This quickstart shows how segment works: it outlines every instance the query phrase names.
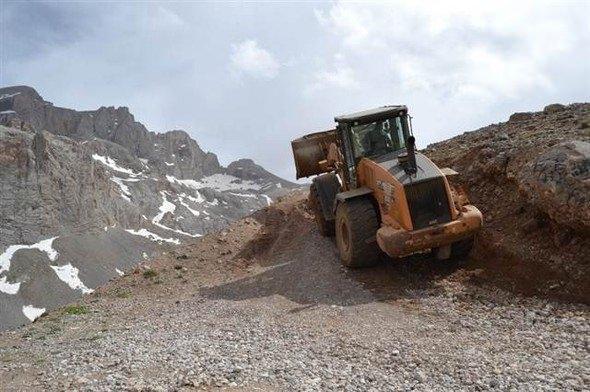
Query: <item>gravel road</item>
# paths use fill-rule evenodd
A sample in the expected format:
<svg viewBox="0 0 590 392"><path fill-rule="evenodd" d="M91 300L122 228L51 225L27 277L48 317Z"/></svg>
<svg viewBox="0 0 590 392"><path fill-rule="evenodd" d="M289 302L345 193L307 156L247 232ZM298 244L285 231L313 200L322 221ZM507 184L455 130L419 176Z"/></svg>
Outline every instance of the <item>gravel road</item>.
<svg viewBox="0 0 590 392"><path fill-rule="evenodd" d="M54 311L28 327L0 334L0 390L125 390L148 391L189 390L310 390L530 390L588 390L590 383L590 314L588 306L518 296L478 281L478 270L433 261L425 256L385 264L369 270L348 271L340 267L333 243L319 235L301 198L293 198L233 224L229 230L206 237L190 246L173 249L163 259L141 266L83 299L79 306Z"/></svg>

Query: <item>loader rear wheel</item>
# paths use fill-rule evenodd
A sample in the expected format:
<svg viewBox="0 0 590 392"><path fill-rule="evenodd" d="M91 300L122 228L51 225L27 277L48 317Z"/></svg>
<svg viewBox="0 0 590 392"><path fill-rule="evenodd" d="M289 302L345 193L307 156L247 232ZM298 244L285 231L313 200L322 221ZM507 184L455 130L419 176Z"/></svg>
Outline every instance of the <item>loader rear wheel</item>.
<svg viewBox="0 0 590 392"><path fill-rule="evenodd" d="M315 184L312 184L310 188L310 196L309 194L310 207L312 208L315 218L315 220L321 235L325 237L330 237L334 236L335 230L335 225L334 220L329 221L325 219L321 206L319 198Z"/></svg>
<svg viewBox="0 0 590 392"><path fill-rule="evenodd" d="M373 204L369 198L359 198L345 201L339 204L336 213L336 240L339 253L342 264L351 268L359 268L372 266L377 264L380 260L382 253L376 241L376 234L380 224L378 215Z"/></svg>

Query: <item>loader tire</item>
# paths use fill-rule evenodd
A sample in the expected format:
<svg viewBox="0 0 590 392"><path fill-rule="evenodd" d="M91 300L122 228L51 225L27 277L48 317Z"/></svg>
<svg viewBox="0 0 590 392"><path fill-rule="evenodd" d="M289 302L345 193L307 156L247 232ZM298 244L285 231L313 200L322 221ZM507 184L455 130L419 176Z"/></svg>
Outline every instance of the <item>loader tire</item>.
<svg viewBox="0 0 590 392"><path fill-rule="evenodd" d="M367 198L358 198L343 202L338 205L336 213L336 241L341 261L344 266L351 268L360 268L373 266L380 262L382 253L376 241L376 233L380 226L379 217L371 200Z"/></svg>
<svg viewBox="0 0 590 392"><path fill-rule="evenodd" d="M469 238L456 242L451 245L451 258L458 258L462 259L466 258L469 254L473 246L474 242L474 237L469 237Z"/></svg>
<svg viewBox="0 0 590 392"><path fill-rule="evenodd" d="M315 218L316 223L318 227L320 234L325 237L330 237L334 236L335 230L335 224L334 220L329 221L325 219L320 202L316 187L313 183L310 188L310 196L309 194L310 207L312 208Z"/></svg>

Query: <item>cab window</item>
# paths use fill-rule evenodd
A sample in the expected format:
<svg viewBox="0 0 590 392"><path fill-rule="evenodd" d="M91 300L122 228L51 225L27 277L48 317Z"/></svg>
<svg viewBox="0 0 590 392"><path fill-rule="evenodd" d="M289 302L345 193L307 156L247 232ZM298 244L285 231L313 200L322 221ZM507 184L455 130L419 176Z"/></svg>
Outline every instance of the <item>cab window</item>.
<svg viewBox="0 0 590 392"><path fill-rule="evenodd" d="M355 125L351 126L351 136L355 158L368 157L376 157L390 153L405 148L405 142L407 138L407 128L404 123L405 119L400 117L396 117L365 124Z"/></svg>

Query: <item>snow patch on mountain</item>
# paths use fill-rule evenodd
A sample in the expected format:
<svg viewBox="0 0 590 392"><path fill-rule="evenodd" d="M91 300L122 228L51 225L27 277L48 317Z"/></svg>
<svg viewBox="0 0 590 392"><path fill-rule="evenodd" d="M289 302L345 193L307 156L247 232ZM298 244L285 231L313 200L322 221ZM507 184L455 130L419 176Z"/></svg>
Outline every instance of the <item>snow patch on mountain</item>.
<svg viewBox="0 0 590 392"><path fill-rule="evenodd" d="M170 175L165 176L169 182L187 186L188 187L197 190L207 188L222 192L226 191L247 190L260 190L262 185L249 180L243 180L235 176L221 173L217 173L209 176L204 177L199 180L187 179L178 179Z"/></svg>
<svg viewBox="0 0 590 392"><path fill-rule="evenodd" d="M166 192L162 191L160 193L163 198L163 204L159 208L159 212L152 220L153 224L166 230L172 231L180 234L196 238L203 236L200 234L193 234L185 232L181 230L171 228L160 223L166 213L174 214L176 209L176 205L167 200Z"/></svg>
<svg viewBox="0 0 590 392"><path fill-rule="evenodd" d="M7 281L7 278L8 277L4 276L0 278L0 292L2 292L6 294L13 295L17 294L20 288L21 283L19 282L15 283L11 283Z"/></svg>
<svg viewBox="0 0 590 392"><path fill-rule="evenodd" d="M265 194L261 194L262 197L265 198L266 201L268 206L270 206L272 204L272 200L269 196Z"/></svg>
<svg viewBox="0 0 590 392"><path fill-rule="evenodd" d="M26 317L32 322L36 320L38 318L45 313L46 309L47 308L37 308L32 305L26 305L22 307L22 312L24 315Z"/></svg>
<svg viewBox="0 0 590 392"><path fill-rule="evenodd" d="M121 197L122 197L129 202L131 202L131 193L129 188L124 182L126 179L114 176L110 178L110 180L117 184L121 192Z"/></svg>
<svg viewBox="0 0 590 392"><path fill-rule="evenodd" d="M184 198L179 197L179 201L181 205L187 209L192 214L197 217L201 216L200 215L200 212L190 207L183 199Z"/></svg>
<svg viewBox="0 0 590 392"><path fill-rule="evenodd" d="M76 290L80 290L83 294L87 294L93 292L94 290L88 287L80 280L79 275L79 270L70 263L62 266L50 266L54 271L59 279L68 285L71 289Z"/></svg>
<svg viewBox="0 0 590 392"><path fill-rule="evenodd" d="M197 191L195 191L196 197L194 196L188 195L184 193L178 193L179 197L188 199L189 200L195 203L202 203L206 202L206 199Z"/></svg>
<svg viewBox="0 0 590 392"><path fill-rule="evenodd" d="M138 230L129 229L125 230L129 233L133 235L140 236L150 239L151 241L158 242L165 242L172 243L178 245L180 244L180 240L175 238L164 238L156 234L151 232L144 228L142 228Z"/></svg>
<svg viewBox="0 0 590 392"><path fill-rule="evenodd" d="M53 237L38 242L34 244L30 245L12 245L7 248L0 256L0 274L9 271L12 257L17 251L27 249L37 249L41 251L46 253L48 257L51 261L55 261L59 253L52 247L53 242L57 237Z"/></svg>
<svg viewBox="0 0 590 392"><path fill-rule="evenodd" d="M132 170L118 165L115 160L107 156L102 156L98 154L92 154L92 158L97 161L103 164L113 170L122 173L126 174L134 177L139 176L143 173L137 173Z"/></svg>
<svg viewBox="0 0 590 392"><path fill-rule="evenodd" d="M16 92L16 93L9 94L11 93L5 94L1 94L0 96L0 100L2 100L14 97L22 93L18 92Z"/></svg>

